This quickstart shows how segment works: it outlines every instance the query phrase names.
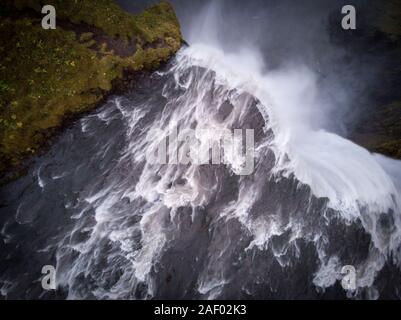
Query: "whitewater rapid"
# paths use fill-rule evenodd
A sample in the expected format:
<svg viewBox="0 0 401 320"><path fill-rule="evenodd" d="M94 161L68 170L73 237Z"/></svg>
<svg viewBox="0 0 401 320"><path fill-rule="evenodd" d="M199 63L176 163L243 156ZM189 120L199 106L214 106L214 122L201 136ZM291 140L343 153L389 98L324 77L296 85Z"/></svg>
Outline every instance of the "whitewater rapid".
<svg viewBox="0 0 401 320"><path fill-rule="evenodd" d="M181 50L163 70L138 79L127 94L111 98L105 105L80 121L63 135L48 154L38 159L29 174L1 190L4 201L1 208L3 245L1 260L5 270L0 279L2 295L8 297L46 297L39 285L41 265L56 265L58 289L62 297L70 299L142 299L163 298L250 299L346 297L375 298L398 295L398 286L388 275L398 276L401 250L400 195L401 162L372 154L351 142L318 126L313 120L318 115L321 102L316 75L305 67L290 67L276 71L266 70L256 50L246 50L235 54L202 44L195 44ZM178 164L174 165L149 163L146 157L175 127L197 129L213 128L218 130L251 129L255 130L255 168L252 174L244 176L236 174L236 156L221 165ZM357 289L349 293L340 287L341 267L352 264L357 271ZM24 256L19 263L15 261L22 251Z"/></svg>
<svg viewBox="0 0 401 320"><path fill-rule="evenodd" d="M400 185L401 161L370 153L365 149L338 135L312 126L312 117L321 112L319 104L324 102L319 100L317 78L312 71L303 66L291 66L270 72L265 70L262 57L257 54L257 50L243 50L235 54L225 53L221 50L199 43L178 54L179 64L200 66L204 68L216 71L216 79L220 85L233 89L249 93L259 100L258 110L269 121L265 124L273 131L273 137L268 144L275 154L275 164L271 172L276 176L295 176L297 180L311 188L314 196L328 199L328 207L336 211L346 223L357 220L361 221L366 231L370 233L375 246L383 254L398 253L400 246L401 213L400 209L401 191ZM378 223L383 213L392 216L396 230L389 239L383 240ZM370 285L377 269L370 274ZM270 237L262 236L264 242ZM332 285L334 270L332 270L331 281ZM399 256L393 258L399 263ZM321 276L318 272L316 280ZM270 235L275 232L270 230Z"/></svg>
<svg viewBox="0 0 401 320"><path fill-rule="evenodd" d="M244 51L237 54L227 54L220 50L204 45L194 45L179 54L179 60L189 59L187 63L201 66L216 71L218 82L232 89L242 90L257 98L261 102L259 111L263 114L268 114L270 126L275 134L272 143L277 161L275 171L280 172L294 173L299 180L312 188L314 195L328 198L332 207L344 214L344 218L350 219L359 218L360 206L368 206L374 211L400 210L400 189L395 186L401 170L401 165L395 180L391 180L393 175L388 167L365 149L346 139L322 129L311 128L311 113L319 113L317 77L305 67L295 67L282 70L263 73L264 66L260 56L255 55L254 51Z"/></svg>

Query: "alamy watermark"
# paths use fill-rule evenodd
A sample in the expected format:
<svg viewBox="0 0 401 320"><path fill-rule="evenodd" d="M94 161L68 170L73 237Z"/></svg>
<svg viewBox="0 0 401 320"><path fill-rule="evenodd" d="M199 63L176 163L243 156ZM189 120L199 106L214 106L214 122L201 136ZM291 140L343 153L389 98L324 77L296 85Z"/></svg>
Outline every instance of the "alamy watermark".
<svg viewBox="0 0 401 320"><path fill-rule="evenodd" d="M166 136L165 130L157 129L151 130L148 134L148 141L154 141L154 144L146 154L146 159L148 163L153 164L187 165L192 164L198 165L211 164L216 165L225 164L230 165L236 175L249 175L253 173L254 169L254 158L255 154L254 141L254 129L235 129L232 131L228 129L199 129L195 130L188 128L179 131L177 127L173 127Z"/></svg>
<svg viewBox="0 0 401 320"><path fill-rule="evenodd" d="M342 20L341 24L343 29L346 30L355 30L356 28L356 10L354 6L350 5L346 5L342 7L341 13L345 15Z"/></svg>
<svg viewBox="0 0 401 320"><path fill-rule="evenodd" d="M56 288L56 270L54 266L50 265L46 265L44 266L43 266L41 271L44 276L42 277L41 284L43 289L46 290L55 290Z"/></svg>
<svg viewBox="0 0 401 320"><path fill-rule="evenodd" d="M341 280L341 284L344 290L349 291L355 291L356 289L356 279L357 281L356 275L357 275L355 267L351 265L346 265L342 267L341 272L342 279Z"/></svg>
<svg viewBox="0 0 401 320"><path fill-rule="evenodd" d="M52 5L45 5L44 7L43 5L41 12L46 15L42 18L42 20L41 24L43 29L47 30L48 29L56 29L56 10L54 6Z"/></svg>

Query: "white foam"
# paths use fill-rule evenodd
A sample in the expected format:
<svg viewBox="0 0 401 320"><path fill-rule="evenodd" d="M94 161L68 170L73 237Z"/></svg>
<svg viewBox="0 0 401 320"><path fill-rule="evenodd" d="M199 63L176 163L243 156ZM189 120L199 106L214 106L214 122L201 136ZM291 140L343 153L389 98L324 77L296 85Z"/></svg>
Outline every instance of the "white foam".
<svg viewBox="0 0 401 320"><path fill-rule="evenodd" d="M303 66L289 66L282 70L273 72L263 72L264 68L262 60L256 50L247 50L228 54L216 48L202 44L196 44L181 51L178 56L178 72L192 65L214 70L219 83L231 88L250 93L260 100L270 120L269 125L274 133L273 148L277 159L276 172L287 175L292 173L303 183L309 185L316 196L328 198L331 208L341 211L345 219L351 220L359 217L361 207L367 207L374 211L385 212L390 209L399 211L399 193L388 173L383 168L383 160L371 154L366 150L350 141L316 126L316 119L322 118L323 103L319 98L316 78L312 71ZM397 171L396 175L401 176L401 166L393 165L392 171Z"/></svg>

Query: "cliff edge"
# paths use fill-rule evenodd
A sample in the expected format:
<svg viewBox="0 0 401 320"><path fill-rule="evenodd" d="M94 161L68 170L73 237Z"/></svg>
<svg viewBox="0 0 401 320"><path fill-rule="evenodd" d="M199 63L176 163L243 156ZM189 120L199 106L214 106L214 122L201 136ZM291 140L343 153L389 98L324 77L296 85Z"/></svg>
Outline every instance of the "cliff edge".
<svg viewBox="0 0 401 320"><path fill-rule="evenodd" d="M56 8L57 20L56 30L42 28L41 21L45 15L40 12L46 2L34 0L3 0L0 16L0 113L0 180L7 180L20 173L26 160L43 148L66 121L92 109L105 99L127 74L154 70L174 55L181 47L182 39L179 23L171 4L164 2L149 8L137 15L132 15L123 11L111 0L53 0L52 5Z"/></svg>

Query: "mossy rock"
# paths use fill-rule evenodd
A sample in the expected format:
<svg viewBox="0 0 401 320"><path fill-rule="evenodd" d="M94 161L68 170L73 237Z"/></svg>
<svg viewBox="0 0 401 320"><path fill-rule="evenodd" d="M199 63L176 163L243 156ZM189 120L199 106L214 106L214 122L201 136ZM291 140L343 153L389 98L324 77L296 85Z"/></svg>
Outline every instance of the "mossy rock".
<svg viewBox="0 0 401 320"><path fill-rule="evenodd" d="M401 72L401 0L387 0L373 3L369 6L369 10L375 14L369 16L373 19L368 22L369 30L362 38L362 48L380 59L380 71L376 76L378 80L372 85L369 86L369 91L365 93L371 97L353 130L351 137L354 141L373 152L378 152L394 158L401 159L401 90L400 86Z"/></svg>
<svg viewBox="0 0 401 320"><path fill-rule="evenodd" d="M387 0L382 2L380 8L382 12L379 12L377 21L375 23L380 31L387 35L392 41L400 41L401 37L401 0Z"/></svg>
<svg viewBox="0 0 401 320"><path fill-rule="evenodd" d="M386 142L385 142L375 147L375 151L379 153L385 154L389 156L394 158L401 159L401 139L397 139Z"/></svg>
<svg viewBox="0 0 401 320"><path fill-rule="evenodd" d="M57 13L57 28L53 30L44 30L41 26L41 9L45 1L20 0L12 1L6 0L0 18L0 114L0 176L10 175L28 158L39 151L50 139L66 118L91 110L109 94L114 84L128 72L134 73L143 70L153 70L169 59L180 48L182 41L179 23L171 5L165 2L149 8L139 15L131 15L123 11L112 0L87 0L83 1L61 0L52 1Z"/></svg>
<svg viewBox="0 0 401 320"><path fill-rule="evenodd" d="M401 159L401 101L396 100L387 105L377 107L371 112L365 115L363 119L364 120L358 129L358 133L354 134L353 139L358 143L373 152L377 152L394 158Z"/></svg>

